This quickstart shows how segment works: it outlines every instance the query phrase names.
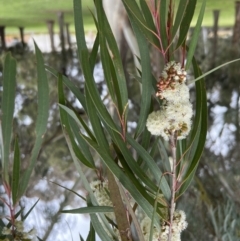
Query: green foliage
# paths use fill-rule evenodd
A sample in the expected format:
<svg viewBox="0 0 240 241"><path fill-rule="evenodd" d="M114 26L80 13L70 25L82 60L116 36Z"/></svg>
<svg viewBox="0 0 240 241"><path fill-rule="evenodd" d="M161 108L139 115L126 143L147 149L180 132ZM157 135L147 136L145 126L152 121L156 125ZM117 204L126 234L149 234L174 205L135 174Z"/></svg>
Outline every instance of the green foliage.
<svg viewBox="0 0 240 241"><path fill-rule="evenodd" d="M1 152L3 172L3 178L8 185L9 183L9 177L8 173L9 165L9 161L10 147L12 135L12 128L14 108L14 104L16 87L16 62L14 58L9 54L6 55L4 63L3 78L3 92L1 106L2 113L1 122Z"/></svg>
<svg viewBox="0 0 240 241"><path fill-rule="evenodd" d="M1 135L1 153L3 173L2 177L6 193L11 201L3 201L13 212L9 223L0 222L0 229L9 228L24 210L15 213L18 202L24 194L29 183L32 172L35 166L47 127L49 104L49 88L45 68L58 79L58 96L59 110L62 129L76 169L88 194L86 198L69 189L65 188L85 201L87 206L70 210L63 210L62 213L80 214L89 213L91 219L90 230L86 241L95 241L95 231L102 240L127 240L131 227L123 229L122 217L111 220L106 213L117 214L118 206L118 201L127 207L128 213L123 211L122 216L127 219L134 224L139 241L143 241L145 237L138 220L138 212L148 217L151 223L149 241L154 237L155 228L159 233L163 225L172 227L175 204L180 196L184 194L190 185L194 177L205 145L207 130L207 103L205 83L203 78L223 65L203 74L194 57L195 51L206 6L206 0L201 1L201 6L196 26L188 47L186 43L186 39L197 3L197 1L183 0L175 11L172 1L164 0L152 1L153 5L147 3L143 0L138 3L134 0L129 1L123 0L138 45L140 56L136 56L141 66L136 78L141 86L141 94L140 109L136 127L132 132L128 132L129 111L129 91L127 87L127 79L117 44L103 9L102 1L95 1L96 17L93 16L97 31L93 49L89 51L86 44L83 19L83 8L80 0L73 0L76 35L78 50L78 55L85 80L83 93L66 77L60 74L52 68L44 65L43 56L35 43L38 79L38 111L35 130L36 136L28 168L21 175L21 158L18 137L15 138L14 151L11 150L13 117L16 82L16 62L8 53L5 59L3 77L3 85ZM158 87L152 72L150 51L159 51L165 64L176 59L175 52L180 51L184 59L178 60L184 68L189 70L193 69L195 81L196 111L193 120L192 130L187 140L177 140L177 133L174 129L169 142L165 142L161 137L152 137L146 127L147 118L155 107L160 108L166 104L156 93ZM228 231L234 233L235 223L233 219L228 226L232 210L229 205L226 211L219 210L210 212L213 226L218 237L223 233L223 241L231 236ZM102 182L111 175L111 184L106 195L114 206L101 205L92 188L83 168L87 168L96 173L96 177ZM109 97L109 106L105 104L99 92L93 73L99 50ZM64 87L70 90L83 107L85 114L84 119L69 102L64 93ZM121 200L115 200L112 188L116 189L121 196ZM38 200L22 218L26 219L38 202ZM223 219L223 230L218 230L218 225ZM170 149L173 159L172 167L168 153ZM12 179L8 178L11 169ZM13 152L13 160L9 158ZM171 231L168 238L171 240Z"/></svg>
<svg viewBox="0 0 240 241"><path fill-rule="evenodd" d="M19 192L19 196L23 195L27 187L31 174L36 162L43 140L44 135L46 131L47 125L48 116L49 104L49 92L48 81L46 73L44 66L44 63L42 55L37 45L35 44L36 55L37 61L38 86L38 113L37 117L35 130L36 132L36 139L32 151L29 166L29 168L25 171L23 176L21 180L21 186Z"/></svg>
<svg viewBox="0 0 240 241"><path fill-rule="evenodd" d="M93 227L91 223L90 224L90 230L86 241L95 241L95 232Z"/></svg>
<svg viewBox="0 0 240 241"><path fill-rule="evenodd" d="M13 154L14 152L13 158L11 158L12 148L11 149L12 135L12 128L14 109L16 82L16 60L8 53L5 58L3 73L3 89L1 107L2 115L1 128L2 132L1 139L1 149L2 173L2 180L6 194L8 199L1 198L1 200L9 209L11 215L6 225L2 223L2 228L7 230L12 226L10 233L13 237L16 233L28 235L23 229L22 226L17 226L17 217L22 213L22 221L24 221L36 205L38 200L33 206L24 216L22 208L19 212L16 212L16 208L20 199L23 195L29 183L30 177L40 150L47 124L49 104L49 99L48 82L41 53L36 44L35 46L37 61L38 85L38 114L36 122L36 140L33 148L29 166L22 176L21 174L21 155L19 147L19 141L17 137L15 139L14 149ZM9 181L10 172L12 168L12 177Z"/></svg>
<svg viewBox="0 0 240 241"><path fill-rule="evenodd" d="M104 165L130 194L137 204L154 222L155 227L159 227L159 218L168 219L166 212L166 206L173 198L172 192L178 192L178 197L184 193L192 180L204 146L206 135L206 112L206 95L203 79L196 83L197 108L198 110L194 120L193 130L188 145L178 145L178 150L180 161L187 156L188 164L183 166L187 169L180 173L182 181L178 190L171 189L171 178L166 178L164 171L160 169L149 150L151 150L150 135L144 140L143 145L139 144L138 138L145 137L147 133L145 127L151 104L154 100L151 96L153 87L148 41L164 56L166 63L174 58L172 53L180 47L185 48L186 37L194 11L195 3L188 4L187 1L180 5L175 19L173 8L168 1L160 1L155 10L150 8L143 14L135 1L123 1L126 9L134 32L136 36L140 53L139 59L141 64L140 81L142 86L141 99L141 107L137 127L134 134L127 133L128 107L128 94L126 81L118 48L103 10L101 1L96 1L96 9L97 17L95 21L98 32L92 52L88 52L84 35L84 29L82 15L78 13L82 11L81 1L74 0L74 15L79 58L85 78L85 95L80 94L67 78L59 77L59 101L61 120L66 139L76 165L85 187L90 193L89 197L94 206L72 210L67 210L63 212L76 213L89 212L94 229L104 241L110 239L96 217L96 210L104 212L105 207L99 207L82 172L80 163L92 168L87 161L91 160L91 165L96 166L94 158L88 154L88 159L78 148L79 143L83 142L96 152ZM110 112L103 103L94 80L93 71L97 50L100 46L100 55L106 80L114 111ZM68 106L64 96L62 82L78 96L90 123L91 130L74 110ZM196 45L205 7L204 0L199 17L197 28L193 35L188 54L187 60L191 61ZM168 158L161 142L157 140L156 144L152 151L156 150L168 162ZM179 28L182 32L175 48L170 33L174 39ZM193 64L196 79L202 74L195 60ZM163 195L163 202L156 201L159 194ZM138 163L133 157L133 152L137 153ZM145 2L141 1L141 7L147 7ZM113 116L116 112L117 119ZM153 13L153 18L149 17ZM76 132L79 127L80 132ZM55 74L54 70L50 71ZM169 170L170 165L167 164Z"/></svg>

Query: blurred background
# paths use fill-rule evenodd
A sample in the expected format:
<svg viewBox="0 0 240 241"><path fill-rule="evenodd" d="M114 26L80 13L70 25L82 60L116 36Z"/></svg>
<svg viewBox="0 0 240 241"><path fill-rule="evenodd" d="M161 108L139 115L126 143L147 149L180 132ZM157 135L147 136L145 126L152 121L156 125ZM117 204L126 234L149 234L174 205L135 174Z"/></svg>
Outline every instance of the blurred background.
<svg viewBox="0 0 240 241"><path fill-rule="evenodd" d="M188 224L187 230L182 233L182 240L201 241L235 241L240 240L240 112L240 63L237 62L219 69L206 77L206 83L208 102L208 134L205 149L192 185L179 201L178 207L186 211ZM22 164L23 169L27 165L35 136L34 129L37 112L36 62L33 49L33 40L37 43L44 55L45 63L68 77L83 91L84 85L84 79L77 56L73 14L73 5L71 0L30 0L0 0L0 99L2 94L2 76L3 60L6 52L10 51L17 60L17 91L14 118L14 131L19 136ZM89 220L87 215L73 215L61 214L61 210L80 207L84 205L80 198L54 183L58 183L65 187L73 189L82 195L86 195L73 163L62 133L59 118L57 101L57 80L49 74L50 95L51 99L49 114L48 128L35 170L25 196L20 202L20 206L25 207L26 213L37 199L41 199L27 220L26 229L35 228L39 237L43 240L75 240L79 240L79 234L86 238L89 228ZM208 0L202 29L195 56L204 73L226 62L240 57L240 1L230 0ZM130 108L128 124L130 132L134 130L140 107L140 89L134 77L134 55L137 50L128 20L120 1L103 0L104 6L119 47L128 82ZM83 13L87 43L90 51L96 34L96 30L92 18L94 7L93 1L83 0ZM103 100L108 104L108 95L105 83L100 58L95 66L94 75ZM153 73L158 78L163 68L163 62L159 53L151 51ZM70 92L66 92L68 99L84 118L84 113L81 106ZM198 0L195 14L189 33L189 39L194 28L202 0ZM0 217L6 216L8 210L0 201ZM85 171L90 181L97 178L86 167ZM194 86L190 85L192 102L195 102ZM4 190L0 179L0 195L4 198ZM190 71L188 77L189 81L194 79Z"/></svg>

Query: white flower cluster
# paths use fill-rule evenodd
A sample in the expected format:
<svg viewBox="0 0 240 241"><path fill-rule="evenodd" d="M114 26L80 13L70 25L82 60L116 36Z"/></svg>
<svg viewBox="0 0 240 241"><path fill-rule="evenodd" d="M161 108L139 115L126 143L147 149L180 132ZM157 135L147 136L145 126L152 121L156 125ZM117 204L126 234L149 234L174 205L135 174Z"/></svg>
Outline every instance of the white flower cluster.
<svg viewBox="0 0 240 241"><path fill-rule="evenodd" d="M97 180L90 183L90 186L99 205L100 206L108 206L112 207L113 205L112 201L111 201L109 196L108 181L104 181L102 182L99 180ZM105 215L113 221L115 220L115 215L112 211L111 213L105 213ZM119 230L114 227L112 229L116 236L120 241L120 235ZM110 236L112 236L109 232L105 227L104 224L102 224L105 230L108 234Z"/></svg>
<svg viewBox="0 0 240 241"><path fill-rule="evenodd" d="M156 94L160 99L163 99L163 104L160 110L154 112L149 115L147 121L146 125L148 129L152 135L158 135L162 136L165 140L169 140L169 136L175 132L177 132L178 139L184 139L189 134L191 126L192 106L189 100L189 90L186 84L186 72L179 63L169 62L165 67L162 73L159 81L157 85L158 91Z"/></svg>
<svg viewBox="0 0 240 241"><path fill-rule="evenodd" d="M36 240L36 230L34 229L32 229L29 231L28 232L24 231L24 225L22 221L16 220L15 219L14 228L13 230L12 227L8 228L9 227L4 227L2 230L2 235L4 235L8 236L3 239L5 241L9 241L12 240L13 232L15 237L14 236L14 241L17 240L32 240L32 241ZM2 239L0 239L1 241Z"/></svg>
<svg viewBox="0 0 240 241"><path fill-rule="evenodd" d="M181 233L185 228L186 230L187 225L185 212L181 210L176 210L174 213L173 219L172 230L172 241L181 241L181 236L180 238ZM159 240L163 241L167 241L168 240L169 230L170 228L168 224L169 223L163 222L161 224L161 231L159 232L156 227L154 227L153 232L153 236L152 241L159 241ZM141 227L145 240L148 241L150 236L151 221L150 218L146 217L142 220L141 225Z"/></svg>
<svg viewBox="0 0 240 241"><path fill-rule="evenodd" d="M100 206L108 206L112 207L113 205L112 201L110 199L108 191L108 182L106 181L101 182L100 180L97 180L90 183L90 186L99 205ZM112 213L107 213L106 215L111 219L115 218L114 217L114 214Z"/></svg>

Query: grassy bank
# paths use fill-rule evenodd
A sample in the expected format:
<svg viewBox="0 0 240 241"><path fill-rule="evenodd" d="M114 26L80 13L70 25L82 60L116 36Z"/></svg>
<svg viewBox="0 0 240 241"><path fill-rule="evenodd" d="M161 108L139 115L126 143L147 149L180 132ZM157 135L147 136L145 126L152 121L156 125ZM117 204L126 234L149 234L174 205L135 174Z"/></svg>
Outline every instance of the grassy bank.
<svg viewBox="0 0 240 241"><path fill-rule="evenodd" d="M0 1L0 24L9 27L6 29L7 33L16 32L18 33L17 27L22 26L26 28L25 31L30 32L47 32L46 23L47 20L53 20L57 23L57 12L62 10L65 14L65 22L73 23L73 6L71 0L16 0L10 0L6 1ZM207 0L207 4L203 26L212 26L213 22L213 17L212 10L217 9L221 10L220 15L219 24L222 26L232 26L234 22L235 15L235 11L234 6L235 0ZM93 21L89 9L93 9L93 1L87 0L82 0L83 4L85 19L85 24L88 30L89 29L93 28ZM201 5L202 0L198 0L196 14L199 10ZM192 25L194 25L196 21L196 16L193 21ZM74 31L73 25L72 23L71 31Z"/></svg>

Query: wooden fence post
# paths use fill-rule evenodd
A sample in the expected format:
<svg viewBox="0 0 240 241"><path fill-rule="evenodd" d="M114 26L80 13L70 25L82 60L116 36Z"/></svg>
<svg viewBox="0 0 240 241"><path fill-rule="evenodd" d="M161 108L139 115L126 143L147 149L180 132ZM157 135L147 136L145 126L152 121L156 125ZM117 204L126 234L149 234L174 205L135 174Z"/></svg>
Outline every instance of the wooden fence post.
<svg viewBox="0 0 240 241"><path fill-rule="evenodd" d="M48 30L50 38L50 41L52 52L55 52L56 48L55 50L54 37L54 21L52 20L48 20L47 23Z"/></svg>
<svg viewBox="0 0 240 241"><path fill-rule="evenodd" d="M5 26L0 26L0 35L3 52L4 51L6 50L6 46L5 33Z"/></svg>

